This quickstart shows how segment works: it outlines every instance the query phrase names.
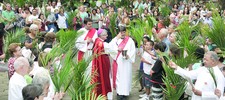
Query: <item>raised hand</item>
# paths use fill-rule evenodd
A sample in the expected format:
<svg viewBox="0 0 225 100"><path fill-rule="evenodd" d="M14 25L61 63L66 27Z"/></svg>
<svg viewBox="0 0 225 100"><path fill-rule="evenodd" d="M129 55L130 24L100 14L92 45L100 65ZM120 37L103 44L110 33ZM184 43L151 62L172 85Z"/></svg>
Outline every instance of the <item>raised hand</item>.
<svg viewBox="0 0 225 100"><path fill-rule="evenodd" d="M173 61L169 61L169 64L170 68L177 69L178 65L176 65Z"/></svg>
<svg viewBox="0 0 225 100"><path fill-rule="evenodd" d="M202 92L201 91L196 89L193 87L192 90L195 95L202 96Z"/></svg>

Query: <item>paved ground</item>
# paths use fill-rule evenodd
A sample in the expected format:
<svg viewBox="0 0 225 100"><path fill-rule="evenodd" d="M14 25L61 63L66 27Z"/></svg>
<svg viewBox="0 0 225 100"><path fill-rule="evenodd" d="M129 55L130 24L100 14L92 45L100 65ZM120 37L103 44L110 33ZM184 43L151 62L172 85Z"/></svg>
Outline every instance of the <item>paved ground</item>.
<svg viewBox="0 0 225 100"><path fill-rule="evenodd" d="M0 64L0 100L7 100L8 98L8 76L7 69L7 65ZM139 99L138 95L141 94L137 91L140 89L139 84L134 84L133 85L131 93L129 97L129 100L137 100ZM133 67L133 76L134 78L137 72L138 67L139 68L140 59L137 59L137 60ZM114 94L113 98L115 98L112 100L116 100L116 94L114 90ZM66 96L65 99L62 100L70 100L68 96ZM135 80L133 78L133 83L134 83Z"/></svg>

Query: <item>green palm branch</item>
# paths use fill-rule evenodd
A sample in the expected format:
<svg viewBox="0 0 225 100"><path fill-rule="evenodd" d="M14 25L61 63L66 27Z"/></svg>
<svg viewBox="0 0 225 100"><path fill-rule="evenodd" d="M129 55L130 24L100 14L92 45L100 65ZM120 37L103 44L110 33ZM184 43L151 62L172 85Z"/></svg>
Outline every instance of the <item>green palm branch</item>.
<svg viewBox="0 0 225 100"><path fill-rule="evenodd" d="M163 89L165 94L166 94L166 99L169 100L179 100L182 95L184 92L186 88L186 82L183 78L178 75L177 76L171 68L169 68L169 66L164 63L163 62L163 67L166 73L167 74L163 76L164 81L163 79L163 81L166 87L166 88Z"/></svg>
<svg viewBox="0 0 225 100"><path fill-rule="evenodd" d="M69 29L73 29L73 25L74 27L73 22L75 16L76 18L77 12L73 11L75 12L70 11L72 12L68 12L68 18L67 18ZM77 20L79 20L78 18Z"/></svg>
<svg viewBox="0 0 225 100"><path fill-rule="evenodd" d="M6 53L5 61L9 59L10 55L9 54L8 48L11 43L24 43L25 37L25 31L21 29L17 29L14 33L13 31L11 32L7 32L7 33L4 38L4 48L3 48L5 55Z"/></svg>
<svg viewBox="0 0 225 100"><path fill-rule="evenodd" d="M116 19L118 15L116 13L110 16L110 21L109 28L113 38L115 37L117 33L116 26Z"/></svg>
<svg viewBox="0 0 225 100"><path fill-rule="evenodd" d="M184 92L186 88L186 83L187 83L185 79L178 75L174 73L174 69L173 71L170 67L169 69L168 62L166 62L170 59L168 54L166 53L159 53L159 57L165 59L161 62L163 62L163 66L165 73L165 75L163 75L163 81L166 87L163 89L167 100L179 100L182 95ZM173 61L178 65L183 68L185 68L189 66L189 64L194 63L198 62L197 61L197 59L192 55L188 55L187 57L183 57L182 55L181 57L174 59L176 58L172 58Z"/></svg>
<svg viewBox="0 0 225 100"><path fill-rule="evenodd" d="M225 26L224 26L225 24L224 23L220 23L224 21L220 16L214 16L213 19L213 27L211 28L207 27L203 28L205 29L204 33L205 31L206 36L208 36L213 42L214 43L221 49L224 51L225 49L225 43L224 45L225 41L225 36L224 38L225 34L224 32L225 30Z"/></svg>
<svg viewBox="0 0 225 100"><path fill-rule="evenodd" d="M148 29L151 27L152 23L150 21L152 20L149 20L149 23L146 23L145 21L138 19L135 20L133 20L128 28L128 30L130 34L130 36L134 38L137 42L139 48L140 48L142 41L143 37L146 32L150 32L149 33L147 33L151 35L150 29ZM145 26L150 26L149 28L147 27Z"/></svg>
<svg viewBox="0 0 225 100"><path fill-rule="evenodd" d="M76 38L81 34L76 32L78 31L74 31L70 30L66 31L60 30L57 34L57 39L59 42L60 49L61 47L64 52L65 52L69 50L70 48L74 48L75 44L75 42Z"/></svg>
<svg viewBox="0 0 225 100"><path fill-rule="evenodd" d="M182 51L183 54L186 50L188 54L192 54L196 49L198 47L197 44L189 40L192 40L192 32L195 31L198 36L200 33L200 31L198 30L200 30L198 26L193 26L193 27L189 25L190 24L186 21L185 21L179 25L176 29L178 32L177 38L178 40L177 42Z"/></svg>

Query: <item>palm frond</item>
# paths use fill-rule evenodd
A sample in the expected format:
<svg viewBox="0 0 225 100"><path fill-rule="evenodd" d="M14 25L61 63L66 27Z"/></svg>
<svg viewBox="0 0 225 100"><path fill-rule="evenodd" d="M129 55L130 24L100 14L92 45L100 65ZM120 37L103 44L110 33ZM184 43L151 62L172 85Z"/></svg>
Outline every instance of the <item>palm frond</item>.
<svg viewBox="0 0 225 100"><path fill-rule="evenodd" d="M3 48L5 55L6 53L5 61L9 59L10 55L9 54L8 48L11 43L24 43L25 41L24 42L25 38L25 31L21 29L17 29L14 34L14 32L8 32L4 38L4 48Z"/></svg>
<svg viewBox="0 0 225 100"><path fill-rule="evenodd" d="M197 29L200 27L191 27L187 21L185 21L179 25L176 29L178 32L177 38L178 40L177 42L179 46L182 50L182 53L186 52L185 51L189 54L191 54L195 51L198 46L197 47L196 43L191 42L190 40L192 40L192 33L195 32L197 33L195 34L199 34L200 32L199 30L201 29Z"/></svg>
<svg viewBox="0 0 225 100"><path fill-rule="evenodd" d="M142 20L138 19L137 19L133 21L132 21L128 29L129 32L131 37L133 37L136 41L138 45L138 47L140 47L142 42L143 37L146 32L147 29L149 29L144 27L148 26L146 22ZM150 32L149 34L151 34Z"/></svg>
<svg viewBox="0 0 225 100"><path fill-rule="evenodd" d="M59 41L60 45L60 48L64 48L62 50L65 52L69 50L69 49L74 47L75 45L75 41L77 37L79 34L75 31L67 30L69 31L60 30L57 34L57 38L60 42Z"/></svg>
<svg viewBox="0 0 225 100"><path fill-rule="evenodd" d="M114 14L110 16L110 21L109 28L112 35L112 39L113 38L115 37L117 33L116 26L116 22L117 14Z"/></svg>
<svg viewBox="0 0 225 100"><path fill-rule="evenodd" d="M205 30L207 36L214 42L212 43L215 43L218 47L224 51L225 49L225 43L224 45L225 41L225 36L224 38L225 34L224 32L225 30L225 26L224 26L225 24L220 22L223 22L223 19L219 16L214 16L213 19L213 26L210 30L210 28L206 28L206 32Z"/></svg>

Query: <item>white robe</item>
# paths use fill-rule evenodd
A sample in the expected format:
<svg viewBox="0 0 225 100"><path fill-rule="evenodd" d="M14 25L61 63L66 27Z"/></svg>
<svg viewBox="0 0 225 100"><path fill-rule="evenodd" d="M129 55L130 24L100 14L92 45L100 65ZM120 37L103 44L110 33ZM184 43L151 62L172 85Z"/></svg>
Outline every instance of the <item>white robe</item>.
<svg viewBox="0 0 225 100"><path fill-rule="evenodd" d="M95 40L98 36L97 35L97 30L95 33L93 37L92 37L93 43L91 43L89 43L88 45L87 40L84 40L89 31L90 30L88 30L85 28L81 28L78 32L79 35L81 32L81 36L78 37L76 41L75 45L77 49L83 52L85 52L84 56L82 57L87 60L92 54L92 52L93 44L95 41Z"/></svg>
<svg viewBox="0 0 225 100"><path fill-rule="evenodd" d="M11 78L10 77L9 83L8 98L8 100L23 100L22 91L22 90L27 84L25 78L21 75L15 72Z"/></svg>
<svg viewBox="0 0 225 100"><path fill-rule="evenodd" d="M216 65L214 68L213 66L214 73L216 78L217 86L218 87L215 87L215 84L212 77L209 72L207 68L205 67L201 67L195 70L189 71L183 69L179 67L175 71L175 73L185 78L186 77L190 78L191 79L197 79L194 87L196 88L194 89L200 90L202 92L202 96L198 96L193 93L192 96L192 100L216 100L220 99L214 94L215 89L217 88L218 89L222 92L220 93L223 94L224 91L225 81L224 77L222 73ZM222 98L222 94L221 96Z"/></svg>
<svg viewBox="0 0 225 100"><path fill-rule="evenodd" d="M128 58L127 60L123 58L122 54L121 52L116 61L118 65L117 71L116 84L116 88L117 94L121 95L125 95L128 96L131 90L132 82L132 65L135 61L136 48L134 42L130 37L126 45L123 50L127 50L127 55L129 56L129 60ZM118 46L122 41L122 39L120 39L115 43L118 44L114 47L112 48L117 48L118 50Z"/></svg>

